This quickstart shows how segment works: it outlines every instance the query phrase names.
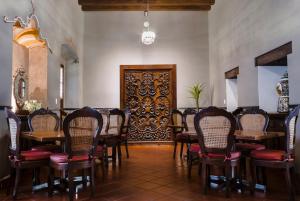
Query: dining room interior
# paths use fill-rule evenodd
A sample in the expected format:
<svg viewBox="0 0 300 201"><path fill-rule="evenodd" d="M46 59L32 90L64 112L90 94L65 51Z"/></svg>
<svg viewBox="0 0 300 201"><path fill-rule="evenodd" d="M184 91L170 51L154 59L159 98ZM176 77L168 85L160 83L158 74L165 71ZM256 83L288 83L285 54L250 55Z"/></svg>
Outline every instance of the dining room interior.
<svg viewBox="0 0 300 201"><path fill-rule="evenodd" d="M20 200L24 201L41 200L57 201L61 200L138 201L169 201L241 200L292 201L300 200L300 132L298 118L300 107L299 79L300 71L300 0L73 0L0 0L0 201Z"/></svg>

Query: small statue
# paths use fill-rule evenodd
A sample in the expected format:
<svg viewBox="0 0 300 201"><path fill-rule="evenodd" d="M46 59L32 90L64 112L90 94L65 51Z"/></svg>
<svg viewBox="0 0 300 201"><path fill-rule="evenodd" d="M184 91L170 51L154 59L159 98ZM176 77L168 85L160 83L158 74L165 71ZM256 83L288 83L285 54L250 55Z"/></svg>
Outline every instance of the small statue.
<svg viewBox="0 0 300 201"><path fill-rule="evenodd" d="M285 72L283 76L281 78L279 82L276 87L277 94L279 95L278 103L278 107L277 110L279 113L288 112L289 110L289 87L288 76L288 72Z"/></svg>

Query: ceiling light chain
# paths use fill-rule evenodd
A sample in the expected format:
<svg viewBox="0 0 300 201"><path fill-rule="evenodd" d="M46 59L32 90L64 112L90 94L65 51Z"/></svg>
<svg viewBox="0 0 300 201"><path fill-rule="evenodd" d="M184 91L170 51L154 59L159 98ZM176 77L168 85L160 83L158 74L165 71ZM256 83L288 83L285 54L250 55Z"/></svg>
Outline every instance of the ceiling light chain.
<svg viewBox="0 0 300 201"><path fill-rule="evenodd" d="M146 45L150 45L154 43L156 36L156 34L152 31L150 31L150 24L148 19L149 13L149 4L148 0L147 0L147 4L146 9L144 12L144 19L145 17L144 26L145 30L143 31L142 36L142 43Z"/></svg>

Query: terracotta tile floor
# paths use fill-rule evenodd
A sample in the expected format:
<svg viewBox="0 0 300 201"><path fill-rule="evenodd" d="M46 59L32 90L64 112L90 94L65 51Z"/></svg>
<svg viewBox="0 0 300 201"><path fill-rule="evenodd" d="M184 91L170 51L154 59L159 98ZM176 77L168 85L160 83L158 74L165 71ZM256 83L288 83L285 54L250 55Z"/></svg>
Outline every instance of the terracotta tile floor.
<svg viewBox="0 0 300 201"><path fill-rule="evenodd" d="M178 158L173 161L172 154L173 147L170 145L134 145L129 147L130 151L130 159L123 158L122 167L109 165L108 175L104 178L101 174L101 169L99 169L96 185L96 194L94 198L89 198L89 188L84 192L79 192L78 196L78 200L113 201L217 201L226 200L224 193L213 190L209 191L208 195L204 196L201 192L201 187L200 178L197 174L197 166L194 166L191 179L187 179L187 172L186 161ZM283 173L273 171L268 177L269 188L267 194L260 192L256 192L255 196L251 196L248 191L243 195L236 192L232 192L231 200L239 200L250 201L254 200L273 201L287 201L287 196L285 189L285 184L283 181ZM30 172L28 172L26 178L22 180L20 191L18 195L18 200L27 201L63 201L68 200L65 193L57 193L51 198L47 198L47 192L43 191L32 193L30 187ZM0 201L12 200L2 192L0 195Z"/></svg>

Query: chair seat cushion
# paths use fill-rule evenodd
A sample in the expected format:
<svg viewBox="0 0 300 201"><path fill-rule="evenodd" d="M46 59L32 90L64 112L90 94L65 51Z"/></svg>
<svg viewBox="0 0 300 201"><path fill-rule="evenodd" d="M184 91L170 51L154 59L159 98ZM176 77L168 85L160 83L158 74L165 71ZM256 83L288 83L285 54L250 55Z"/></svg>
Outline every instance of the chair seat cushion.
<svg viewBox="0 0 300 201"><path fill-rule="evenodd" d="M285 159L285 151L279 150L255 150L251 152L251 157L255 159L262 160L270 160L281 161Z"/></svg>
<svg viewBox="0 0 300 201"><path fill-rule="evenodd" d="M54 145L50 144L48 146L48 144L46 145L36 146L31 149L33 151L46 151L55 152L59 152L61 149L62 148L58 145Z"/></svg>
<svg viewBox="0 0 300 201"><path fill-rule="evenodd" d="M192 144L190 147L190 152L194 153L198 153L202 150L201 149L199 144Z"/></svg>
<svg viewBox="0 0 300 201"><path fill-rule="evenodd" d="M83 155L73 156L71 160L68 160L68 154L64 153L59 153L61 154L54 154L50 156L50 160L53 162L58 163L67 163L69 161L73 161L71 162L78 161L85 161L89 159L89 157L86 153L86 155Z"/></svg>
<svg viewBox="0 0 300 201"><path fill-rule="evenodd" d="M29 150L31 151L21 151L21 156L22 160L28 161L32 161L39 160L49 159L49 158L52 153L48 151L35 151Z"/></svg>
<svg viewBox="0 0 300 201"><path fill-rule="evenodd" d="M236 143L236 146L237 150L244 151L260 150L263 150L267 148L264 145L252 143Z"/></svg>
<svg viewBox="0 0 300 201"><path fill-rule="evenodd" d="M227 157L223 154L213 153L209 153L206 155L201 154L203 153L199 153L199 155L202 159L204 157L214 159L223 159L232 160L239 159L241 156L241 152L231 152L231 157L229 158L225 158Z"/></svg>

